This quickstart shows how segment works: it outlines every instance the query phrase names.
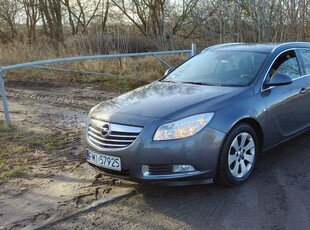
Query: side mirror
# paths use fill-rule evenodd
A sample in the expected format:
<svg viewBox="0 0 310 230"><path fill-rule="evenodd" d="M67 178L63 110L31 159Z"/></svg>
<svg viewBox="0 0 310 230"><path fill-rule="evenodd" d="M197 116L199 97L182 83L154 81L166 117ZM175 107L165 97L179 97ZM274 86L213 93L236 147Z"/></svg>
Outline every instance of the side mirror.
<svg viewBox="0 0 310 230"><path fill-rule="evenodd" d="M277 73L273 75L269 81L266 81L264 85L267 87L276 86L287 85L292 83L293 82L291 78L288 76L284 74L281 74Z"/></svg>
<svg viewBox="0 0 310 230"><path fill-rule="evenodd" d="M174 69L175 68L170 68L166 70L164 76L166 76L171 73Z"/></svg>

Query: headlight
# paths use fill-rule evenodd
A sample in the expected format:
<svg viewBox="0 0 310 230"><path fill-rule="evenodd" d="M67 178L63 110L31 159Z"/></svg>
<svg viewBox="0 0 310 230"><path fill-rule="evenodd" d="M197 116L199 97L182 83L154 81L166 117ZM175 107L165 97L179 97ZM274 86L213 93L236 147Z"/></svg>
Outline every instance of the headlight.
<svg viewBox="0 0 310 230"><path fill-rule="evenodd" d="M192 136L201 130L209 123L212 118L214 114L215 113L203 113L205 114L200 114L184 118L171 123L168 123L161 126L157 129L153 138L153 140L157 141L162 140L167 140L178 139Z"/></svg>

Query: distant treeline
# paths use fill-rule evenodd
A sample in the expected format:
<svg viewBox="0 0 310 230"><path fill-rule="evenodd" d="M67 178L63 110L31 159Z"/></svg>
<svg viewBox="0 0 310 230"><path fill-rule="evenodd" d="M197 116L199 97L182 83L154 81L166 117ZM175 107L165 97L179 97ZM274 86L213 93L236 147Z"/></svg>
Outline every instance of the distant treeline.
<svg viewBox="0 0 310 230"><path fill-rule="evenodd" d="M82 49L96 53L123 52L134 52L165 49L176 49L185 46L189 47L190 42L195 42L204 46L215 43L232 42L273 42L296 41L310 41L310 0L305 0L0 0L0 41L5 44L18 40L29 44L37 42L41 39L50 41L56 50L60 45L64 46L69 42L75 42Z"/></svg>

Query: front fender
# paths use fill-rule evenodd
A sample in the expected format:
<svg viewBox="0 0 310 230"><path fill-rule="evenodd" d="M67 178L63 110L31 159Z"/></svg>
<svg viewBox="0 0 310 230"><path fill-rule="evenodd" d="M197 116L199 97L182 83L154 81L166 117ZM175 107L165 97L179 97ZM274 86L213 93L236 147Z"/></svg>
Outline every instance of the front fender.
<svg viewBox="0 0 310 230"><path fill-rule="evenodd" d="M266 112L265 103L262 97L258 94L255 94L243 99L236 100L236 102L229 105L215 112L215 114L212 120L208 126L214 129L218 130L222 132L227 133L239 122L244 119L252 119L256 121L260 125L263 130L266 130L268 125L268 121Z"/></svg>

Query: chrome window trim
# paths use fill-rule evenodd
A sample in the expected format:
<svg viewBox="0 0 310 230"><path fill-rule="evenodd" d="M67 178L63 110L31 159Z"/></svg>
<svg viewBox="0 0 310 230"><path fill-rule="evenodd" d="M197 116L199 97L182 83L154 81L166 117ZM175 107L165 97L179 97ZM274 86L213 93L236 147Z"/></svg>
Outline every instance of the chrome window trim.
<svg viewBox="0 0 310 230"><path fill-rule="evenodd" d="M287 43L282 43L274 47L271 51L272 54L276 49L277 49L283 46L293 44L302 44L309 45L310 43L308 42L285 42ZM289 48L292 49L300 49L298 48Z"/></svg>
<svg viewBox="0 0 310 230"><path fill-rule="evenodd" d="M295 52L296 50L309 49L310 51L310 47L308 48L289 48L283 51L276 56L273 61L269 66L268 70L265 75L262 82L261 83L261 93L265 91L269 90L275 87L276 86L267 87L269 88L263 89L263 87L264 83L271 68L277 58L284 53L288 51L294 50ZM310 74L306 74L308 75L302 75L299 77L292 79L292 81L293 81L309 76ZM290 44L292 43L290 43L286 43L284 44L281 45ZM301 67L299 62L298 61L299 67ZM295 42L298 43L300 42ZM282 45L278 46L279 47ZM297 54L296 57L297 59ZM307 42L306 44L308 44Z"/></svg>

